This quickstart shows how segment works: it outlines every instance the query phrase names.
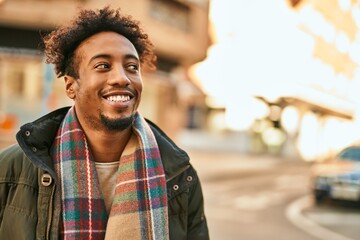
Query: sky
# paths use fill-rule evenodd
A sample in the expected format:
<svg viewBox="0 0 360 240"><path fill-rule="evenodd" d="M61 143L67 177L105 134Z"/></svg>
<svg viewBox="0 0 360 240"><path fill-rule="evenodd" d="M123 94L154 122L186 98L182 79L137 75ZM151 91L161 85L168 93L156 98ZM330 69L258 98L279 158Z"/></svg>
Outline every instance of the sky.
<svg viewBox="0 0 360 240"><path fill-rule="evenodd" d="M335 45L338 50L350 54L355 62L360 63L360 36L352 44L344 33L338 31L320 14L309 4L297 11L289 9L288 0L211 0L210 19L214 28L214 37L215 43L208 49L208 58L204 61L195 66L195 74L206 93L211 97L211 104L223 106L231 112L235 105L248 105L251 100L258 110L245 113L258 115L266 114L263 105L247 97L257 95L261 95L272 101L285 94L311 99L317 98L325 104L330 104L335 108L352 111L354 105L350 102L345 102L343 99L360 101L356 89L360 89L360 72L358 68L353 78L335 72L331 66L314 57L315 39L320 36L324 41ZM339 0L339 5L343 5L344 11L352 11L352 15L360 26L359 8L350 9L350 0ZM329 98L329 95L338 96L342 99ZM244 115L244 113L236 112L234 116ZM317 94L314 90L322 92Z"/></svg>
<svg viewBox="0 0 360 240"><path fill-rule="evenodd" d="M270 102L275 102L280 96L289 96L353 116L355 121L346 121L331 116L322 117L310 111L301 113L293 106L285 108L281 114L283 124L289 123L289 127L298 131L298 146L304 158L311 159L318 155L346 145L359 139L360 113L360 98L358 92L360 88L360 33L356 31L354 39L349 38L347 34L338 29L335 25L315 8L316 0L309 0L303 5L295 10L290 8L287 0L212 0L210 7L210 19L214 34L214 44L209 48L207 58L193 67L193 71L198 83L208 96L208 105L214 107L220 107L225 109L224 120L220 119L216 125L221 126L226 125L229 129L242 131L250 128L256 119L261 119L269 115L270 109L265 103L253 96L262 96ZM356 29L360 29L360 5L352 4L352 0L322 0L322 7L329 7L323 4L332 4L329 9L335 9L335 14L344 14L354 21L356 25ZM316 56L319 47L330 46L334 51L347 56L356 65L347 72L339 71L325 60L336 61L338 58L329 54L328 59ZM327 55L328 49L324 48L321 53ZM339 134L344 136L338 139Z"/></svg>

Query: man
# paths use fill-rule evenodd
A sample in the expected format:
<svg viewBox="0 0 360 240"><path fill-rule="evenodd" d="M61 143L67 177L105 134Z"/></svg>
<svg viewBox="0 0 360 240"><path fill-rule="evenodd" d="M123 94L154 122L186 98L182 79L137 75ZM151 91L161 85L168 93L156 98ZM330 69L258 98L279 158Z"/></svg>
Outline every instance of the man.
<svg viewBox="0 0 360 240"><path fill-rule="evenodd" d="M137 110L139 105L142 91L141 66L145 64L152 66L154 57L153 46L137 22L128 16L122 16L119 11L107 7L96 11L84 10L69 24L54 31L44 38L47 62L54 64L58 77L64 76L66 95L74 101L74 106L57 110L31 123L23 125L17 135L18 144L9 147L0 154L0 239L208 239L208 230L204 212L202 191L196 172L190 164L187 154L176 146L158 127L143 118Z"/></svg>

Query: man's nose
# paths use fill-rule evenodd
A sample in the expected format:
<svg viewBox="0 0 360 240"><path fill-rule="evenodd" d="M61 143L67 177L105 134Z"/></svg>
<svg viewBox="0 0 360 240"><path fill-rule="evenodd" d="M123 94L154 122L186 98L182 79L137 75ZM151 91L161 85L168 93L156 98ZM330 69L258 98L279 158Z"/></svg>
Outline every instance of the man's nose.
<svg viewBox="0 0 360 240"><path fill-rule="evenodd" d="M117 68L113 68L109 77L108 82L109 85L114 85L127 86L130 84L130 80L127 74L125 69L122 67L115 67Z"/></svg>

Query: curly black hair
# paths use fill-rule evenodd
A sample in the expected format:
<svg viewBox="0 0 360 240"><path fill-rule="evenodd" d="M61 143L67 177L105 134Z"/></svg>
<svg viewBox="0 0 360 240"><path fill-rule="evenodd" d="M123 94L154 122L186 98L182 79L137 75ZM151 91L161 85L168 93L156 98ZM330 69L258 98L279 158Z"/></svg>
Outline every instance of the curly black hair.
<svg viewBox="0 0 360 240"><path fill-rule="evenodd" d="M55 71L58 77L61 77L67 75L77 78L78 77L77 66L77 62L74 55L76 49L82 41L97 33L105 31L112 31L120 34L127 38L132 43L139 54L140 62L151 68L155 68L156 57L154 51L154 47L147 35L140 26L140 23L128 15L123 15L120 13L120 9L112 9L108 6L104 7L105 8L94 10L81 10L77 18L73 19L69 24L58 28L43 38L44 50L46 57L46 63L53 64L55 65Z"/></svg>

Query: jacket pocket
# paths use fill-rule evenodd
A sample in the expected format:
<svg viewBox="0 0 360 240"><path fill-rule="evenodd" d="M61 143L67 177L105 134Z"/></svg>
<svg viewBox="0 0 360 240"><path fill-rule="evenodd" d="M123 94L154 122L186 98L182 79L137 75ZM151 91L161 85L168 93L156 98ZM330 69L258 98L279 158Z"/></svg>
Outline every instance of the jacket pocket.
<svg viewBox="0 0 360 240"><path fill-rule="evenodd" d="M1 222L0 233L0 239L24 240L28 240L35 239L35 234L36 224L37 220L29 216L19 209L15 209L10 206L5 208L3 217L3 221Z"/></svg>
<svg viewBox="0 0 360 240"><path fill-rule="evenodd" d="M36 201L31 201L36 198L36 190L32 187L25 184L5 183L0 184L0 190L1 196L0 198L1 206L0 214L1 212L0 221L0 239L8 239L21 240L35 239L35 232L37 219L36 214L37 205Z"/></svg>

